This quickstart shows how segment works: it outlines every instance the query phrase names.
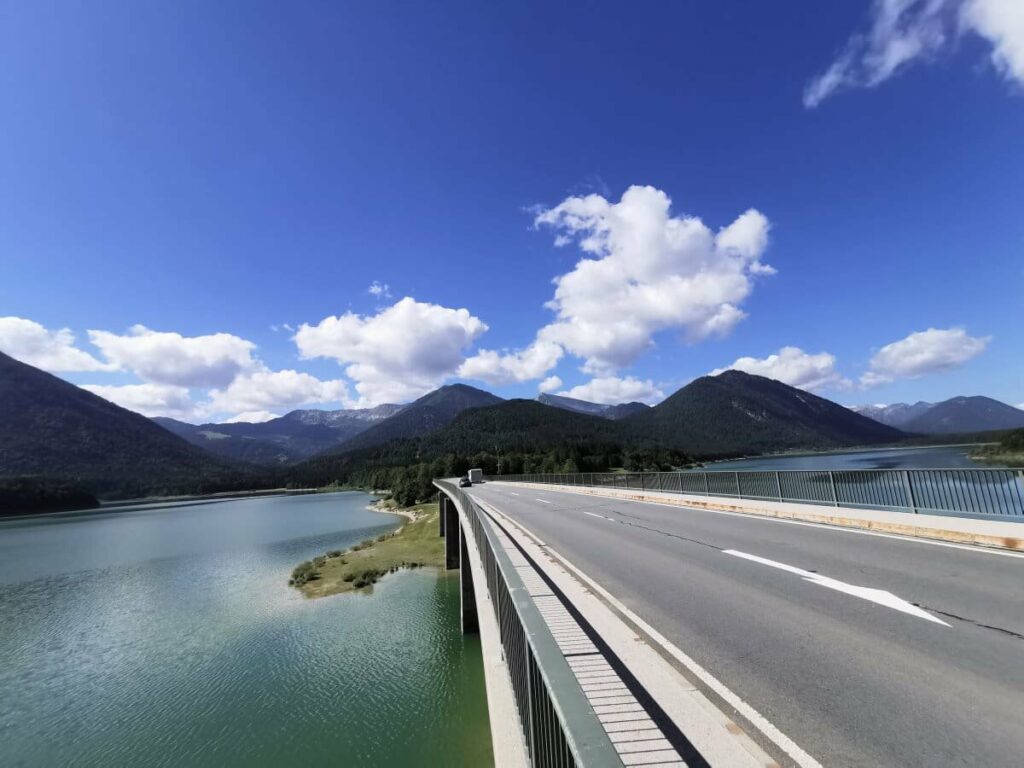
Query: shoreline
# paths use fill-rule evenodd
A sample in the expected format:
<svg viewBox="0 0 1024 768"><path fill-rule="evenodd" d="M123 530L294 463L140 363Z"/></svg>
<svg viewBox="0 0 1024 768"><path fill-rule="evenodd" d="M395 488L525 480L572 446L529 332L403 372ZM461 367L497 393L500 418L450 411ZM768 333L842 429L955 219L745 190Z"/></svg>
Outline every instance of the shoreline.
<svg viewBox="0 0 1024 768"><path fill-rule="evenodd" d="M309 600L350 592L371 590L373 585L384 576L401 570L425 567L442 567L444 563L444 539L437 535L437 518L439 513L436 503L429 502L409 508L391 508L383 506L386 501L381 499L366 508L378 513L399 515L407 521L394 530L360 542L345 550L332 550L299 564L293 569L288 584Z"/></svg>

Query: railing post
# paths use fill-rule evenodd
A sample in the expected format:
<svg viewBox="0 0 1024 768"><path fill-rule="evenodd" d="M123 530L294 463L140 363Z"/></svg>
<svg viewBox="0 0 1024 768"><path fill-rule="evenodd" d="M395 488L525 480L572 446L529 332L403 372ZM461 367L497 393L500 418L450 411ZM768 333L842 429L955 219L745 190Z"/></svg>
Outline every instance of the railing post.
<svg viewBox="0 0 1024 768"><path fill-rule="evenodd" d="M709 482L708 473L705 471L703 475L705 490L705 494L710 497Z"/></svg>
<svg viewBox="0 0 1024 768"><path fill-rule="evenodd" d="M777 493L778 498L780 502L783 500L781 485L781 477L779 471L774 471Z"/></svg>
<svg viewBox="0 0 1024 768"><path fill-rule="evenodd" d="M833 506L838 506L838 499L834 475L833 471L830 470L828 473L830 484Z"/></svg>
<svg viewBox="0 0 1024 768"><path fill-rule="evenodd" d="M902 473L909 506L912 512L916 514L918 512L911 479L910 472L907 470L902 470Z"/></svg>
<svg viewBox="0 0 1024 768"><path fill-rule="evenodd" d="M646 490L646 474L642 472L640 473L641 483L641 490Z"/></svg>
<svg viewBox="0 0 1024 768"><path fill-rule="evenodd" d="M734 472L734 476L736 491L736 498L742 498L739 477L739 471Z"/></svg>

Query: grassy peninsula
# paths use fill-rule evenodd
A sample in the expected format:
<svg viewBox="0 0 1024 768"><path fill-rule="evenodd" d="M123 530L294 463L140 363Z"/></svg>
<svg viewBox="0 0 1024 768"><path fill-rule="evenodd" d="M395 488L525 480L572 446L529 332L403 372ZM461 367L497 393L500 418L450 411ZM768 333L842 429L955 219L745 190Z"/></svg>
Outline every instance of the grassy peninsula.
<svg viewBox="0 0 1024 768"><path fill-rule="evenodd" d="M396 531L363 541L344 551L334 550L300 564L293 571L289 584L300 590L308 598L321 597L369 588L382 577L403 568L444 567L444 540L438 534L438 505L432 502L401 509L390 507L385 502L378 507L381 511L401 514L408 518L408 522Z"/></svg>

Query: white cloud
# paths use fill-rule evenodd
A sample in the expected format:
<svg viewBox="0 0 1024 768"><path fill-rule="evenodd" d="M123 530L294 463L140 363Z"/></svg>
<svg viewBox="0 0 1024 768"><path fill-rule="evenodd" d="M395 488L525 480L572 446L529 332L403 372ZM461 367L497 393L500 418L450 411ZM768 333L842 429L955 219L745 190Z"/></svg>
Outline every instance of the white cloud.
<svg viewBox="0 0 1024 768"><path fill-rule="evenodd" d="M564 353L560 344L538 340L525 349L510 353L501 354L492 350L480 350L476 355L465 360L458 370L459 377L482 380L496 386L539 378L556 366Z"/></svg>
<svg viewBox="0 0 1024 768"><path fill-rule="evenodd" d="M717 375L727 370L737 370L774 379L795 387L811 391L816 391L829 388L845 388L850 386L850 381L839 374L835 369L836 357L826 352L811 354L796 347L788 346L782 348L776 353L761 359L750 357L741 357L727 367L715 369L710 375Z"/></svg>
<svg viewBox="0 0 1024 768"><path fill-rule="evenodd" d="M118 386L110 385L83 385L82 388L91 392L122 407L149 417L160 416L189 420L195 416L194 404L187 388L171 385L144 383Z"/></svg>
<svg viewBox="0 0 1024 768"><path fill-rule="evenodd" d="M912 333L905 338L882 347L871 359L868 370L861 378L862 386L869 387L891 382L897 379L914 378L927 374L949 370L958 367L980 354L987 346L992 337L971 337L962 328L940 329L931 328L925 331Z"/></svg>
<svg viewBox="0 0 1024 768"><path fill-rule="evenodd" d="M993 46L991 57L995 67L1006 77L1024 83L1024 4L1017 0L973 0L965 4L962 15L964 23L991 42Z"/></svg>
<svg viewBox="0 0 1024 768"><path fill-rule="evenodd" d="M290 370L275 371L258 371L238 376L225 388L211 390L209 402L203 404L204 413L224 413L266 411L271 408L284 408L316 403L348 402L349 396L347 384L342 380L321 380L309 374Z"/></svg>
<svg viewBox="0 0 1024 768"><path fill-rule="evenodd" d="M0 350L20 361L50 372L65 372L114 370L116 366L104 363L74 346L75 338L70 329L49 330L35 321L12 316L0 317Z"/></svg>
<svg viewBox="0 0 1024 768"><path fill-rule="evenodd" d="M657 388L651 380L642 380L632 377L619 378L610 376L595 378L585 384L576 386L569 390L557 393L562 396L603 404L616 404L635 401L643 402L651 404L664 399L664 393Z"/></svg>
<svg viewBox="0 0 1024 768"><path fill-rule="evenodd" d="M619 368L630 364L652 344L652 336L663 329L676 329L693 343L712 335L726 335L745 315L739 307L753 289L753 276L775 271L760 262L768 242L769 220L752 208L716 234L697 217L671 216L669 196L653 187L632 186L616 204L597 194L569 198L536 216L535 225L552 227L558 245L574 239L587 255L570 272L555 279L555 295L547 306L556 312L556 320L539 331L537 341L555 343L584 360L584 371L606 377Z"/></svg>
<svg viewBox="0 0 1024 768"><path fill-rule="evenodd" d="M1024 410L1024 402L1023 402L1019 404L1018 403L1016 407L1021 410Z"/></svg>
<svg viewBox="0 0 1024 768"><path fill-rule="evenodd" d="M140 325L134 325L127 335L119 335L105 331L89 330L91 342L117 367L130 370L148 382L185 387L222 387L228 385L241 373L259 369L261 364L253 358L254 343L227 333L190 337L171 332L157 332Z"/></svg>
<svg viewBox="0 0 1024 768"><path fill-rule="evenodd" d="M549 393L554 391L563 386L563 382L561 378L555 375L546 378L539 384L538 388L541 393Z"/></svg>
<svg viewBox="0 0 1024 768"><path fill-rule="evenodd" d="M345 373L356 382L359 408L390 402L401 402L424 394L457 372L464 359L464 349L488 329L486 324L465 309L454 309L422 302L407 297L373 315L363 316L349 312L340 316L328 316L315 325L303 324L293 336L302 358L331 358L346 366Z"/></svg>
<svg viewBox="0 0 1024 768"><path fill-rule="evenodd" d="M249 411L238 414L225 420L221 423L260 423L279 418L279 414L264 410Z"/></svg>
<svg viewBox="0 0 1024 768"><path fill-rule="evenodd" d="M368 288L367 292L376 297L382 299L392 299L389 284L374 280Z"/></svg>
<svg viewBox="0 0 1024 768"><path fill-rule="evenodd" d="M832 64L821 74L810 81L804 91L803 99L806 107L813 108L835 93L849 88L878 86L916 60L932 58L948 47L962 34L971 33L981 36L993 47L991 58L996 68L1007 78L1024 82L1024 5L1017 0L874 0L869 30L853 34Z"/></svg>

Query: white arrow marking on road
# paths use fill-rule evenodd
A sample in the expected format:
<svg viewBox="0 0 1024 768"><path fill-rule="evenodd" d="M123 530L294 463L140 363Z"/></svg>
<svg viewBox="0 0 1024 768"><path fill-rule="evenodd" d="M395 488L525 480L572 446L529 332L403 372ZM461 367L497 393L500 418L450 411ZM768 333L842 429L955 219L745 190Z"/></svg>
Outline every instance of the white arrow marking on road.
<svg viewBox="0 0 1024 768"><path fill-rule="evenodd" d="M735 556L798 575L812 583L858 597L892 609L948 627L950 625L920 608L885 590L853 585L802 569L757 556L734 550L723 550L724 554Z"/></svg>

